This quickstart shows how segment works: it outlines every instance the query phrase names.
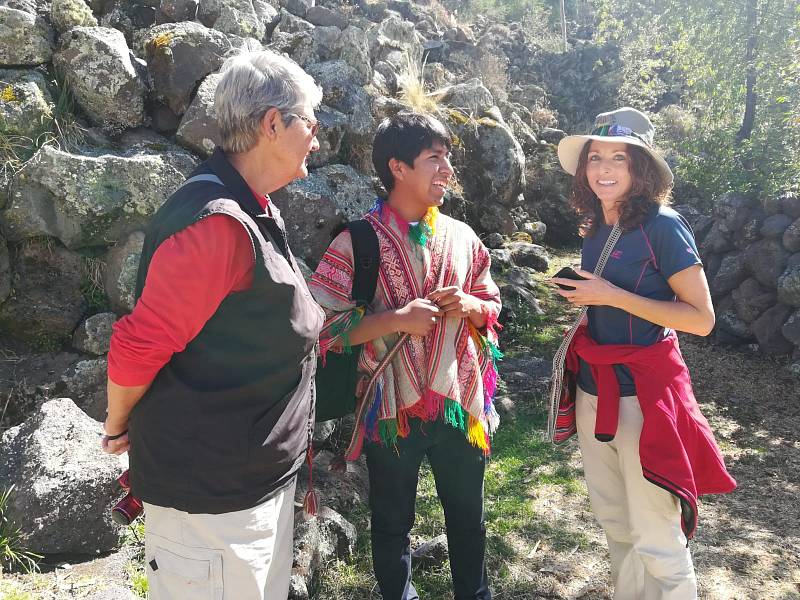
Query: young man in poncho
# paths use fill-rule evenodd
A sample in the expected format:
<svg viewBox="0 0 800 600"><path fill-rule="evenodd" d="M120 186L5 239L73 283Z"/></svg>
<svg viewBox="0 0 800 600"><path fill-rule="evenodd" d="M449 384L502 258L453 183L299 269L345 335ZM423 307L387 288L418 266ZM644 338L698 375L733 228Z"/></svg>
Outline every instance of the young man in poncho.
<svg viewBox="0 0 800 600"><path fill-rule="evenodd" d="M470 226L439 213L445 191L454 174L450 161L450 135L443 124L428 114L401 113L380 124L373 144L373 165L388 193L365 217L377 234L380 251L379 275L373 305L365 312L352 301L353 251L350 233L346 230L336 237L323 257L311 281L310 289L327 314L320 342L322 355L329 351L348 351L352 345L364 344L358 371L370 374L403 332L412 335L381 375L357 426L347 457L354 460L364 450L369 472L373 565L384 600L413 600L419 598L411 581L410 531L414 523L417 482L421 461L427 456L445 514L452 578L456 600L490 599L485 563L485 528L483 506L483 482L490 437L499 422L492 402L497 380L495 359L499 357L495 329L500 308L499 290L490 276L490 255Z"/></svg>

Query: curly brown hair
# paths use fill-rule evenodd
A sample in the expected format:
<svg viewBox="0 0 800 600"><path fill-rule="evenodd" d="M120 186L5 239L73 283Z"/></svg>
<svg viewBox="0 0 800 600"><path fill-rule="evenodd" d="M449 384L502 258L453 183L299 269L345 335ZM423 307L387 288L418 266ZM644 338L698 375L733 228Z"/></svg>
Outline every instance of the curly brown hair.
<svg viewBox="0 0 800 600"><path fill-rule="evenodd" d="M628 231L640 225L654 207L670 204L672 185L662 174L649 154L640 147L628 144L627 151L629 158L629 170L632 181L632 187L627 199L620 208L619 221L623 231ZM570 204L580 217L580 234L585 237L593 235L604 219L601 203L590 187L586 171L591 142L587 142L580 153L570 198Z"/></svg>

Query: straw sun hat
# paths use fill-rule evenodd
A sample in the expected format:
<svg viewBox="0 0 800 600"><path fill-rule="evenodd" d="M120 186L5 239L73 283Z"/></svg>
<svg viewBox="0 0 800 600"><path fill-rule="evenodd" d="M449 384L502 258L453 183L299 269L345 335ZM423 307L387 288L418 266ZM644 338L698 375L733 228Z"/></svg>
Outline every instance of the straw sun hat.
<svg viewBox="0 0 800 600"><path fill-rule="evenodd" d="M653 147L654 128L648 117L638 110L628 107L624 107L611 112L602 113L597 116L591 134L587 135L574 135L563 138L558 145L558 155L562 168L574 176L578 165L580 153L587 142L594 140L609 142L621 142L639 147L650 155L658 169L670 184L673 180L673 175L669 166L662 156Z"/></svg>

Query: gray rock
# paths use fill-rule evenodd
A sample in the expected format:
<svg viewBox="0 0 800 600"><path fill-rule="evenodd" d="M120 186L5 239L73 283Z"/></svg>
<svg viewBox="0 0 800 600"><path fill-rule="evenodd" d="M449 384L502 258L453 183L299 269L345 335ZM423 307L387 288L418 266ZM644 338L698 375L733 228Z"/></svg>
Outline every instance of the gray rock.
<svg viewBox="0 0 800 600"><path fill-rule="evenodd" d="M278 16L277 10L268 5L264 6L263 3L255 3L250 0L202 0L199 4L198 17L202 23L219 31L247 38L248 37L262 40L266 32L266 24ZM255 10L258 4L259 10Z"/></svg>
<svg viewBox="0 0 800 600"><path fill-rule="evenodd" d="M127 587L120 585L111 585L111 586L93 590L89 595L85 597L85 600L138 600L140 597L135 594Z"/></svg>
<svg viewBox="0 0 800 600"><path fill-rule="evenodd" d="M779 198L781 210L783 213L795 219L800 218L800 196L795 192L786 192L781 194Z"/></svg>
<svg viewBox="0 0 800 600"><path fill-rule="evenodd" d="M732 238L735 247L744 250L761 238L761 230L765 221L765 213L760 208L750 212L747 219Z"/></svg>
<svg viewBox="0 0 800 600"><path fill-rule="evenodd" d="M118 316L132 311L135 303L135 293L138 268L144 241L144 233L139 230L130 234L125 241L111 248L106 257L106 268L104 274L104 287L112 308Z"/></svg>
<svg viewBox="0 0 800 600"><path fill-rule="evenodd" d="M405 54L415 60L422 56L422 39L420 34L416 31L413 23L405 20L398 16L390 16L366 30L370 43L371 55L374 62L385 60L392 63L396 60L401 60Z"/></svg>
<svg viewBox="0 0 800 600"><path fill-rule="evenodd" d="M334 432L336 431L337 419L331 419L331 420L315 423L312 441L315 450L325 446Z"/></svg>
<svg viewBox="0 0 800 600"><path fill-rule="evenodd" d="M506 396L502 396L495 399L494 404L497 411L503 422L507 420L513 422L516 418L517 409L516 404L512 399Z"/></svg>
<svg viewBox="0 0 800 600"><path fill-rule="evenodd" d="M198 17L199 0L161 0L159 6L159 10L156 16L156 23L161 24L171 22L191 21Z"/></svg>
<svg viewBox="0 0 800 600"><path fill-rule="evenodd" d="M17 241L30 237L45 235L57 237L69 248L105 245L121 240L130 232L143 227L168 196L184 179L182 173L168 162L166 155L138 155L127 158L113 155L94 157L74 155L45 145L15 178L10 195L10 205L2 215L2 221L10 241Z"/></svg>
<svg viewBox="0 0 800 600"><path fill-rule="evenodd" d="M547 227L545 223L538 221L536 222L524 222L521 231L528 234L531 238L532 242L536 244L543 244L546 235Z"/></svg>
<svg viewBox="0 0 800 600"><path fill-rule="evenodd" d="M782 241L785 248L792 253L800 252L800 218L798 218L787 227L783 234Z"/></svg>
<svg viewBox="0 0 800 600"><path fill-rule="evenodd" d="M522 84L513 86L509 91L509 99L526 107L532 107L540 105L546 100L547 95L545 90L541 86L533 84Z"/></svg>
<svg viewBox="0 0 800 600"><path fill-rule="evenodd" d="M230 43L221 32L207 28L196 22L157 25L149 30L143 40L144 54L153 84L153 93L156 99L162 102L177 115L183 114L190 104L192 94L202 80L208 75L221 67L226 53L231 47Z"/></svg>
<svg viewBox="0 0 800 600"><path fill-rule="evenodd" d="M283 34L302 33L307 33L313 31L314 25L303 18L292 13L286 9L282 9L280 15L280 19L276 28L275 33ZM274 38L275 34L273 34L273 42Z"/></svg>
<svg viewBox="0 0 800 600"><path fill-rule="evenodd" d="M11 291L11 268L8 247L5 239L0 232L0 306L7 299Z"/></svg>
<svg viewBox="0 0 800 600"><path fill-rule="evenodd" d="M315 579L319 574L333 559L340 558L347 559L352 555L355 545L357 534L355 527L337 512L324 506L319 511L316 517L296 522L294 536L293 566L292 575L300 578L304 581L306 588L311 588Z"/></svg>
<svg viewBox="0 0 800 600"><path fill-rule="evenodd" d="M412 561L415 566L424 569L434 568L443 565L449 556L447 538L446 534L442 534L432 539L424 542L412 551Z"/></svg>
<svg viewBox="0 0 800 600"><path fill-rule="evenodd" d="M53 24L58 32L63 33L74 27L96 27L98 23L91 10L83 0L52 0L50 16L51 23Z"/></svg>
<svg viewBox="0 0 800 600"><path fill-rule="evenodd" d="M543 127L539 132L539 138L545 142L552 144L558 144L567 134L563 131L558 129L547 127Z"/></svg>
<svg viewBox="0 0 800 600"><path fill-rule="evenodd" d="M315 0L283 0L282 3L288 11L294 15L305 18L307 12L310 8L314 7L316 3Z"/></svg>
<svg viewBox="0 0 800 600"><path fill-rule="evenodd" d="M80 409L90 417L101 422L105 420L107 404L107 375L108 367L106 358L99 358L87 360L80 360L66 370L53 389L58 395L70 397Z"/></svg>
<svg viewBox="0 0 800 600"><path fill-rule="evenodd" d="M716 326L717 330L741 340L747 340L752 339L753 334L748 323L738 317L734 310L728 309L729 310L718 311L716 318Z"/></svg>
<svg viewBox="0 0 800 600"><path fill-rule="evenodd" d="M788 253L783 247L780 241L772 239L764 239L753 244L745 250L744 257L751 274L763 285L772 288L777 286L778 279L785 269L788 257Z"/></svg>
<svg viewBox="0 0 800 600"><path fill-rule="evenodd" d="M791 255L787 260L787 269L790 268L797 266L800 266L800 252Z"/></svg>
<svg viewBox="0 0 800 600"><path fill-rule="evenodd" d="M312 23L313 25L326 27L333 26L343 30L348 26L349 22L347 18L340 12L321 6L313 6L308 8L305 15L305 19Z"/></svg>
<svg viewBox="0 0 800 600"><path fill-rule="evenodd" d="M791 314L784 324L781 330L784 337L796 346L800 347L800 309Z"/></svg>
<svg viewBox="0 0 800 600"><path fill-rule="evenodd" d="M729 251L733 249L733 244L730 238L731 232L723 221L715 221L711 227L709 232L704 239L702 245L703 250L714 253L721 253Z"/></svg>
<svg viewBox="0 0 800 600"><path fill-rule="evenodd" d="M451 121L451 125L458 138L462 140L466 151L463 157L457 157L455 161L461 182L468 198L482 198L477 207L479 213L488 211L492 205L497 204L510 208L519 203L521 193L525 184L525 156L521 147L507 126L490 118L481 118L476 121L472 119Z"/></svg>
<svg viewBox="0 0 800 600"><path fill-rule="evenodd" d="M747 278L739 287L733 291L731 295L736 314L740 319L747 323L751 323L757 319L764 311L775 304L777 298L775 293L764 288L753 278Z"/></svg>
<svg viewBox="0 0 800 600"><path fill-rule="evenodd" d="M53 239L40 239L23 242L16 250L12 263L14 292L0 307L0 332L40 350L55 350L72 337L72 333L87 309L87 302L80 290L85 277L83 258L64 248Z"/></svg>
<svg viewBox="0 0 800 600"><path fill-rule="evenodd" d="M119 457L102 453L99 442L100 424L85 415L70 399L62 398L46 402L23 424L7 430L0 441L0 453L5 458L0 464L0 487L6 489L14 484L15 489L8 506L9 517L21 527L24 544L32 551L45 554L63 553L90 554L109 551L119 547L123 530L111 520L110 508L118 492L114 481L124 467Z"/></svg>
<svg viewBox="0 0 800 600"><path fill-rule="evenodd" d="M714 205L713 215L724 223L728 231L732 232L740 229L751 216L750 210L758 207L758 200L751 196L744 195L734 192L728 192L719 197Z"/></svg>
<svg viewBox="0 0 800 600"><path fill-rule="evenodd" d="M468 115L480 115L487 109L494 105L494 100L492 95L487 88L483 86L480 79L475 78L462 83L453 85L441 91L441 101L451 107L455 108L464 112Z"/></svg>
<svg viewBox="0 0 800 600"><path fill-rule="evenodd" d="M483 241L487 248L493 249L497 249L502 248L505 242L504 237L500 234L496 232L491 233L487 234Z"/></svg>
<svg viewBox="0 0 800 600"><path fill-rule="evenodd" d="M525 242L515 241L505 245L511 253L513 263L519 266L530 267L539 272L546 272L549 268L549 257L546 250L541 246Z"/></svg>
<svg viewBox="0 0 800 600"><path fill-rule="evenodd" d="M499 204L489 204L484 206L479 207L478 223L482 231L490 232L495 231L507 236L511 235L516 231L517 227L512 215L509 209Z"/></svg>
<svg viewBox="0 0 800 600"><path fill-rule="evenodd" d="M297 180L270 196L281 211L286 224L289 241L295 253L310 264L315 266L330 242L330 233L341 223L359 218L372 206L376 195L371 180L355 171L352 167L335 164L318 169L305 179Z"/></svg>
<svg viewBox="0 0 800 600"><path fill-rule="evenodd" d="M122 33L114 29L95 27L76 27L62 35L59 49L53 59L54 65L63 72L78 103L92 122L101 126L136 127L142 123L144 116L144 101L146 86L132 62L125 38Z"/></svg>
<svg viewBox="0 0 800 600"><path fill-rule="evenodd" d="M323 96L327 104L344 112L350 113L350 107L346 104L356 91L366 82L361 80L361 75L342 59L310 65L306 70L323 90Z"/></svg>
<svg viewBox="0 0 800 600"><path fill-rule="evenodd" d="M2 96L0 103L0 131L7 136L20 136L35 139L45 130L52 116L53 101L47 88L45 80L40 72L31 70L5 70L0 70L0 92Z"/></svg>
<svg viewBox="0 0 800 600"><path fill-rule="evenodd" d="M714 296L721 296L730 292L739 286L747 277L747 270L741 250L725 254L722 258L721 263L714 276L710 284L710 290Z"/></svg>
<svg viewBox="0 0 800 600"><path fill-rule="evenodd" d="M512 267L513 265L510 251L506 248L498 248L496 249L491 249L490 254L492 263L491 268L493 274L497 274Z"/></svg>
<svg viewBox="0 0 800 600"><path fill-rule="evenodd" d="M793 350L793 344L783 336L782 331L783 326L793 312L792 308L782 304L778 304L764 312L751 326L751 330L757 339L762 352L771 355L785 354Z"/></svg>
<svg viewBox="0 0 800 600"><path fill-rule="evenodd" d="M314 459L314 484L320 506L328 507L339 513L347 514L360 505L367 502L369 490L368 475L366 468L365 459L344 463L344 472L332 469L332 465L342 466L343 457L328 450L323 450L316 453ZM297 502L301 502L306 495L308 478L307 465L304 464L298 476L298 483L295 498ZM339 429L336 435L349 441L352 428L348 429L348 420L343 419L336 424Z"/></svg>
<svg viewBox="0 0 800 600"><path fill-rule="evenodd" d="M42 18L30 13L0 5L0 66L32 66L48 62L52 56L53 32Z"/></svg>
<svg viewBox="0 0 800 600"><path fill-rule="evenodd" d="M508 282L532 290L536 289L536 281L532 274L533 273L532 269L525 267L516 267L516 266L508 269L505 275Z"/></svg>
<svg viewBox="0 0 800 600"><path fill-rule="evenodd" d="M762 237L773 239L780 239L783 237L784 233L794 219L784 214L777 214L766 218L763 222L759 232Z"/></svg>
<svg viewBox="0 0 800 600"><path fill-rule="evenodd" d="M369 40L365 31L357 27L351 25L346 27L337 40L336 47L339 57L352 67L360 77L360 81L369 82L372 76L372 66L370 54Z"/></svg>
<svg viewBox="0 0 800 600"><path fill-rule="evenodd" d="M311 30L311 36L313 40L314 53L315 55L311 62L322 62L338 58L337 43L342 32L338 27L332 26L318 26Z"/></svg>
<svg viewBox="0 0 800 600"><path fill-rule="evenodd" d="M322 105L315 111L315 115L321 125L317 137L320 147L318 151L312 154L308 160L309 167L315 169L335 161L341 150L344 137L349 130L349 120L348 116L332 108Z"/></svg>
<svg viewBox="0 0 800 600"><path fill-rule="evenodd" d="M455 76L440 63L425 63L423 70L423 76L426 83L430 84L433 89L438 89L443 88L452 84Z"/></svg>
<svg viewBox="0 0 800 600"><path fill-rule="evenodd" d="M800 266L794 266L786 270L781 276L778 281L778 299L782 302L791 306L800 307Z"/></svg>
<svg viewBox="0 0 800 600"><path fill-rule="evenodd" d="M89 317L79 325L73 336L73 346L80 351L96 355L102 355L108 353L110 339L112 332L112 328L117 316L113 313L99 313Z"/></svg>
<svg viewBox="0 0 800 600"><path fill-rule="evenodd" d="M500 286L500 293L504 310L511 312L513 318L511 320L517 316L517 309L523 309L524 314L541 316L545 314L541 308L538 300L533 293L520 285L511 283Z"/></svg>
<svg viewBox="0 0 800 600"><path fill-rule="evenodd" d="M214 96L216 88L222 76L220 73L214 73L207 76L203 81L189 107L183 117L176 133L176 139L180 144L202 156L209 156L219 142L219 133L214 106Z"/></svg>

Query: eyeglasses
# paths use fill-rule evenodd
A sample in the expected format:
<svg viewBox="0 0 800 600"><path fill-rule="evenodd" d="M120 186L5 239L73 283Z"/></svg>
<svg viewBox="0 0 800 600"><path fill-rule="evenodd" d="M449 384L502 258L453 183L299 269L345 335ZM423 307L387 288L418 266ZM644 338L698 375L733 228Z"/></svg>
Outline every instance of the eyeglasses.
<svg viewBox="0 0 800 600"><path fill-rule="evenodd" d="M286 112L285 115L297 118L301 120L310 126L310 131L313 137L318 133L320 129L320 125L319 121L306 116L291 112Z"/></svg>

